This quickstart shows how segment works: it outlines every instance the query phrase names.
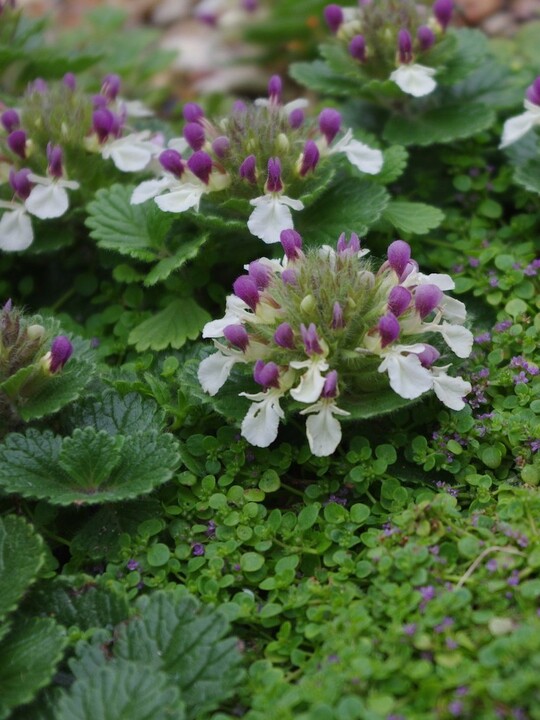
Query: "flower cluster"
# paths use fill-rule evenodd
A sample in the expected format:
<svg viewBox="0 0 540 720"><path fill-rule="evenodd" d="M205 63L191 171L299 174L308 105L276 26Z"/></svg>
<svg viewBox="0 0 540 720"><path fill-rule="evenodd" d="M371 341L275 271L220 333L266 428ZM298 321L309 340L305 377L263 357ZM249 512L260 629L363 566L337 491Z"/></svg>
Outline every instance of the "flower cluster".
<svg viewBox="0 0 540 720"><path fill-rule="evenodd" d="M298 196L305 192L306 183L315 176L322 162L331 156L345 155L349 162L363 173L378 174L383 166L383 153L354 139L351 130L342 133L340 113L328 107L319 114L317 125L307 119L304 111L308 104L307 100L299 99L286 104L282 104L282 83L279 76L272 76L268 88L268 98L260 98L250 105L240 102L235 103L229 116L215 123L208 119L198 105L189 102L184 108L185 125L182 138L174 138L160 155L161 173L157 179L145 181L136 188L132 197L132 204L140 204L153 197L162 211L180 213L192 208L198 210L203 195L230 189L235 198L247 198L254 209L247 222L250 232L267 243L277 243L282 230L293 228L291 209L298 211L305 207Z"/></svg>
<svg viewBox="0 0 540 720"><path fill-rule="evenodd" d="M530 86L526 90L524 102L525 112L515 117L509 119L504 123L502 139L499 148L504 148L519 140L533 128L540 125L540 76L538 76Z"/></svg>
<svg viewBox="0 0 540 720"><path fill-rule="evenodd" d="M390 79L405 93L418 97L430 94L436 87L435 77L438 68L430 66L431 59L430 51L444 35L453 13L453 0L435 0L431 15L427 13L427 9L413 0L396 1L392 0L377 0L377 2L360 2L356 8L343 8L335 4L328 5L324 12L326 22L330 29L346 47L350 55L370 78ZM389 42L394 37L394 44Z"/></svg>
<svg viewBox="0 0 540 720"><path fill-rule="evenodd" d="M369 251L361 248L359 238L353 233L348 241L343 233L335 249L327 245L303 253L301 236L293 229L280 233L285 255L282 261L262 258L249 264L245 275L240 276L233 285L234 293L227 298L225 317L206 324L202 336L213 339L217 352L204 359L199 366L198 377L204 390L213 396L221 389L235 364L253 365L253 378L263 389L256 394L240 393L252 401L242 424L241 434L254 445L266 447L277 437L279 422L285 415L280 403L285 396L306 406L300 413L307 416L307 435L312 452L320 456L332 454L341 440L341 429L337 417L350 414L336 404L341 393L352 403L368 402L389 385L400 397L412 400L432 389L446 406L458 410L464 407L463 397L472 389L470 383L448 374L449 365L435 366L441 352L423 338L439 336L459 358L469 357L474 337L464 326L466 312L463 303L445 294L455 284L447 274L421 274L406 242L398 240L389 245L387 259L376 273L365 256Z"/></svg>

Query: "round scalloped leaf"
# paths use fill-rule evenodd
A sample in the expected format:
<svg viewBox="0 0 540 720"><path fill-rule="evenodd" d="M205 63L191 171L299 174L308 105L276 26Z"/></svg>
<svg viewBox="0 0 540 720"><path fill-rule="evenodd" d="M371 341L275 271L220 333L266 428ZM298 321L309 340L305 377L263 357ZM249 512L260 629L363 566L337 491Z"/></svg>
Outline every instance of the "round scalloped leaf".
<svg viewBox="0 0 540 720"><path fill-rule="evenodd" d="M210 319L208 312L200 307L192 298L184 298L170 303L167 307L133 328L128 337L128 343L134 345L138 353L149 349L158 351L170 347L177 349L181 348L188 340L195 340L204 326Z"/></svg>
<svg viewBox="0 0 540 720"><path fill-rule="evenodd" d="M0 449L0 486L8 492L17 493L25 497L45 499L54 504L92 504L129 499L149 492L171 478L180 458L177 441L171 434L160 434L156 431L126 437L112 448L103 438L106 433L96 431L92 428L76 431L71 438L63 439L48 431L42 433L32 428L24 435L15 433L8 435ZM85 451L85 444L89 444L92 451ZM114 462L108 458L109 452L113 454ZM100 470L94 473L94 466Z"/></svg>
<svg viewBox="0 0 540 720"><path fill-rule="evenodd" d="M103 430L110 434L120 434L127 435L144 432L154 429L158 430L162 429L164 422L164 413L152 399L142 397L137 393L130 393L122 396L110 390L98 398L92 398L81 402L70 409L69 420L73 426L82 427L90 426L98 430Z"/></svg>
<svg viewBox="0 0 540 720"><path fill-rule="evenodd" d="M19 517L12 515L8 515L0 519L0 618L14 609L28 587L34 580L44 559L42 539L26 521Z"/></svg>
<svg viewBox="0 0 540 720"><path fill-rule="evenodd" d="M387 123L384 130L384 137L390 142L407 146L412 145L426 146L437 143L444 143L463 138L469 137L488 128L495 122L496 116L493 110L481 104L469 104L465 113L462 103L435 108L410 117L394 116Z"/></svg>
<svg viewBox="0 0 540 720"><path fill-rule="evenodd" d="M381 218L391 223L397 230L405 233L420 234L425 234L439 226L444 218L444 213L436 207L422 203L403 201L390 201L384 210Z"/></svg>
<svg viewBox="0 0 540 720"><path fill-rule="evenodd" d="M0 664L0 720L7 718L13 708L31 701L40 689L49 684L63 655L64 648L66 644L65 630L50 618L36 618L17 622L0 644L0 656L3 660Z"/></svg>

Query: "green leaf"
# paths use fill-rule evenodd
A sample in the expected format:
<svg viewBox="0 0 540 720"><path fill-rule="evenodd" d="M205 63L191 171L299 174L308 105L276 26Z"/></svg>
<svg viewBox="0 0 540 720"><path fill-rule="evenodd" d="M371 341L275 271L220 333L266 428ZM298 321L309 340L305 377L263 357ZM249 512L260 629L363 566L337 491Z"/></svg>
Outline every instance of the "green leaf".
<svg viewBox="0 0 540 720"><path fill-rule="evenodd" d="M90 426L98 430L103 430L111 434L118 434L129 435L153 430L160 430L164 424L164 413L152 399L142 397L137 393L129 393L123 397L112 391L103 394L98 398L92 398L82 402L70 409L68 420L71 425L83 427Z"/></svg>
<svg viewBox="0 0 540 720"><path fill-rule="evenodd" d="M201 247L205 244L208 239L207 235L202 234L196 237L190 238L182 242L181 246L172 256L164 258L157 263L147 275L144 281L144 286L152 286L167 279L172 272L179 269L188 261L197 256Z"/></svg>
<svg viewBox="0 0 540 720"><path fill-rule="evenodd" d="M397 229L406 233L421 234L425 234L440 225L444 218L443 212L435 207L422 203L409 202L405 201L390 201L384 210L382 216L383 219L389 222Z"/></svg>
<svg viewBox="0 0 540 720"><path fill-rule="evenodd" d="M178 691L164 673L154 670L150 673L143 663L120 661L98 668L95 673L75 682L68 692L62 696L58 704L56 720L123 720L185 720L184 707Z"/></svg>
<svg viewBox="0 0 540 720"><path fill-rule="evenodd" d="M37 618L17 622L0 644L0 655L2 659L0 666L0 719L7 718L11 709L31 701L40 689L50 682L62 657L66 641L65 630L52 620L47 618Z"/></svg>
<svg viewBox="0 0 540 720"><path fill-rule="evenodd" d="M27 588L34 580L44 560L43 545L41 538L27 522L21 518L13 515L8 515L0 519L0 619L15 608Z"/></svg>
<svg viewBox="0 0 540 720"><path fill-rule="evenodd" d="M487 64L488 43L486 35L478 30L463 28L458 30L450 29L449 40L456 40L457 42L451 56L446 60L444 68L437 75L437 81L445 85L453 85L467 76L472 72L480 67L484 68Z"/></svg>
<svg viewBox="0 0 540 720"><path fill-rule="evenodd" d="M149 349L156 350L162 350L168 347L178 349L182 347L188 339L195 340L204 326L210 319L210 315L204 310L190 297L172 302L163 310L134 328L129 335L128 342L134 346L139 353Z"/></svg>
<svg viewBox="0 0 540 720"><path fill-rule="evenodd" d="M87 209L89 214L85 224L91 230L90 235L96 240L101 248L115 251L143 261L151 261L157 259L157 252L163 245L174 219L172 214L162 212L153 201L133 206L129 201L134 187L116 184L111 187L98 190L94 200L88 204Z"/></svg>
<svg viewBox="0 0 540 720"><path fill-rule="evenodd" d="M394 145L384 151L384 163L381 172L373 178L378 184L387 185L395 181L402 175L407 165L408 153L404 147L398 145Z"/></svg>
<svg viewBox="0 0 540 720"><path fill-rule="evenodd" d="M350 413L350 415L339 419L342 422L367 419L390 413L415 404L419 402L419 399L412 400L403 398L389 388L383 388L374 393L359 394L354 401L347 399L346 397L340 398L339 406Z"/></svg>
<svg viewBox="0 0 540 720"><path fill-rule="evenodd" d="M123 436L112 436L104 431L97 431L93 428L88 427L83 430L76 428L72 436L64 439L58 461L60 466L77 486L88 491L99 489L101 485L109 479L113 471L119 464L121 460L121 450L124 440Z"/></svg>
<svg viewBox="0 0 540 720"><path fill-rule="evenodd" d="M474 103L468 104L466 113L462 104L450 105L435 108L424 113L409 117L395 116L390 119L384 129L384 137L390 142L406 146L413 145L425 146L437 143L444 143L471 136L490 127L495 121L496 117L493 110L483 105Z"/></svg>
<svg viewBox="0 0 540 720"><path fill-rule="evenodd" d="M334 243L342 232L348 233L355 232L361 235L380 217L389 200L389 196L384 188L370 181L351 177L342 177L339 181L332 185L329 191L325 193L313 207L305 210L298 216L298 229L307 245L318 245L329 242Z"/></svg>
<svg viewBox="0 0 540 720"><path fill-rule="evenodd" d="M302 62L294 63L289 67L289 75L293 80L309 89L322 94L332 96L346 96L358 94L358 81L355 79L348 78L332 71L327 63L323 61L318 60L311 63Z"/></svg>
<svg viewBox="0 0 540 720"><path fill-rule="evenodd" d="M522 166L515 169L514 176L514 181L528 190L535 193L540 193L540 163L536 160L531 160Z"/></svg>

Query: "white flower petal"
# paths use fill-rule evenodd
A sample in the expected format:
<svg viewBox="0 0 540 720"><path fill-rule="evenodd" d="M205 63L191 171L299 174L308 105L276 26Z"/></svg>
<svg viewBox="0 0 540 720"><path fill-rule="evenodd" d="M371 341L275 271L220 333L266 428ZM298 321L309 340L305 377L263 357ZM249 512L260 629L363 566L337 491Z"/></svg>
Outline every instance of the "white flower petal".
<svg viewBox="0 0 540 720"><path fill-rule="evenodd" d="M136 205L141 204L150 199L154 198L165 190L173 186L175 183L174 179L170 177L163 177L163 178L145 181L138 185L133 192L130 201L132 205Z"/></svg>
<svg viewBox="0 0 540 720"><path fill-rule="evenodd" d="M266 447L272 443L277 437L280 419L285 415L279 404L281 392L276 390L271 389L264 393L263 397L260 401L252 403L242 423L241 430L241 435L253 445L260 447ZM256 397L262 396L258 393Z"/></svg>
<svg viewBox="0 0 540 720"><path fill-rule="evenodd" d="M390 80L396 83L402 91L415 97L421 97L430 94L435 88L437 83L432 77L437 73L434 68L424 66L420 64L403 64L390 74Z"/></svg>
<svg viewBox="0 0 540 720"><path fill-rule="evenodd" d="M527 110L526 112L509 119L504 123L501 141L499 148L502 149L514 143L530 131L534 126L540 122L540 118L533 113Z"/></svg>
<svg viewBox="0 0 540 720"><path fill-rule="evenodd" d="M367 145L353 139L342 149L350 163L363 172L367 174L378 174L382 169L384 162L383 154L380 150L371 148Z"/></svg>
<svg viewBox="0 0 540 720"><path fill-rule="evenodd" d="M175 150L181 154L185 152L189 147L188 142L182 137L171 138L167 144L168 148Z"/></svg>
<svg viewBox="0 0 540 720"><path fill-rule="evenodd" d="M390 352L386 356L378 368L379 372L387 372L392 389L399 395L406 399L412 399L417 398L432 387L432 377L428 370L422 366L419 359L415 354L403 355L398 352Z"/></svg>
<svg viewBox="0 0 540 720"><path fill-rule="evenodd" d="M155 202L162 211L180 213L192 208L198 209L201 198L205 191L205 186L201 185L195 185L190 183L186 183L180 185L175 189L170 192L155 198Z"/></svg>
<svg viewBox="0 0 540 720"><path fill-rule="evenodd" d="M111 159L119 170L126 172L135 172L140 171L147 167L154 155L161 151L161 146L147 139L149 132L135 133L122 138L117 139L107 143L102 147L101 154L104 159Z"/></svg>
<svg viewBox="0 0 540 720"><path fill-rule="evenodd" d="M294 110L307 108L309 105L309 101L303 98L299 98L289 102L284 105L282 110L284 114L288 115L294 111Z"/></svg>
<svg viewBox="0 0 540 720"><path fill-rule="evenodd" d="M12 211L5 212L0 219L0 249L8 252L25 250L32 244L34 236L31 221L26 213L25 208L22 206Z"/></svg>
<svg viewBox="0 0 540 720"><path fill-rule="evenodd" d="M224 328L232 324L242 323L244 320L253 318L253 313L250 312L249 307L246 303L235 295L229 295L226 300L226 309L224 317L208 322L204 327L202 333L202 338L213 338L222 337Z"/></svg>
<svg viewBox="0 0 540 720"><path fill-rule="evenodd" d="M462 325L466 319L466 307L464 303L455 298L444 295L440 304L443 316L445 318L452 323Z"/></svg>
<svg viewBox="0 0 540 720"><path fill-rule="evenodd" d="M69 206L69 199L66 190L57 183L51 180L49 185L36 185L31 191L25 202L25 206L28 212L41 219L47 219L60 217L66 212Z"/></svg>
<svg viewBox="0 0 540 720"><path fill-rule="evenodd" d="M415 284L432 284L439 288L442 292L455 289L455 282L448 274L440 273L434 273L426 274L419 272L415 274Z"/></svg>
<svg viewBox="0 0 540 720"><path fill-rule="evenodd" d="M470 383L466 381L461 377L452 377L448 375L442 370L438 368L432 368L433 388L438 399L446 406L454 410L461 410L465 405L463 397L470 393L472 388Z"/></svg>
<svg viewBox="0 0 540 720"><path fill-rule="evenodd" d="M460 325L454 325L443 322L440 326L430 327L430 329L440 333L447 344L456 355L461 358L468 358L472 350L473 340L473 335L468 329Z"/></svg>
<svg viewBox="0 0 540 720"><path fill-rule="evenodd" d="M225 355L219 351L202 360L199 366L197 375L203 390L213 396L217 393L227 380L234 364L243 360L236 355Z"/></svg>
<svg viewBox="0 0 540 720"><path fill-rule="evenodd" d="M333 415L340 415L345 416L351 414L337 407L332 399L323 399L323 400L308 408L302 411L301 414L310 414L306 422L306 432L311 451L315 455L321 457L330 455L335 451L341 440L342 435L340 423Z"/></svg>
<svg viewBox="0 0 540 720"><path fill-rule="evenodd" d="M152 117L154 113L151 109L146 106L142 101L138 100L134 100L128 101L124 100L120 100L120 104L124 107L127 117L136 117L140 118L145 117Z"/></svg>
<svg viewBox="0 0 540 720"><path fill-rule="evenodd" d="M284 230L293 228L292 215L287 205L281 202L281 198L271 195L265 195L250 201L250 204L255 207L248 220L247 226L251 233L268 244L280 242L280 234Z"/></svg>
<svg viewBox="0 0 540 720"><path fill-rule="evenodd" d="M307 368L306 372L302 375L298 387L290 389L290 394L295 400L305 403L313 403L318 400L325 384L325 379L320 373L327 370L329 366L325 359L317 357L306 361L291 361L289 366L295 369Z"/></svg>

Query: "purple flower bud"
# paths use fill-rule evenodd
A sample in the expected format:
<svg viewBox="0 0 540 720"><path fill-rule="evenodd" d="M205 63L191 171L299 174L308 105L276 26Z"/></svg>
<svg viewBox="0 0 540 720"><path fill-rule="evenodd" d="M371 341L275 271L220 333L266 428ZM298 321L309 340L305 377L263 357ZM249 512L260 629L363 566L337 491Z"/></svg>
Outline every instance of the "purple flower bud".
<svg viewBox="0 0 540 720"><path fill-rule="evenodd" d="M328 145L331 143L339 131L341 126L341 114L336 110L332 108L325 108L320 114L318 120L319 128L321 132L325 137Z"/></svg>
<svg viewBox="0 0 540 720"><path fill-rule="evenodd" d="M217 157L224 158L227 154L230 148L230 143L229 139L225 136L218 136L212 143L212 148Z"/></svg>
<svg viewBox="0 0 540 720"><path fill-rule="evenodd" d="M313 140L308 140L305 144L302 156L302 161L300 171L300 176L303 177L309 172L314 171L319 161L320 155L317 145Z"/></svg>
<svg viewBox="0 0 540 720"><path fill-rule="evenodd" d="M296 272L291 268L287 268L282 272L281 277L283 283L290 285L298 285L298 280Z"/></svg>
<svg viewBox="0 0 540 720"><path fill-rule="evenodd" d="M419 269L418 263L414 260L410 260L406 265L399 279L402 284L408 276L413 272L417 272Z"/></svg>
<svg viewBox="0 0 540 720"><path fill-rule="evenodd" d="M342 233L339 238L337 244L337 251L340 256L347 255L354 255L360 252L360 242L359 238L357 234L352 232L350 238L347 242L345 233Z"/></svg>
<svg viewBox="0 0 540 720"><path fill-rule="evenodd" d="M24 159L26 156L26 141L27 139L26 132L22 130L15 130L8 135L7 140L7 144L9 148L12 152L16 154L20 157Z"/></svg>
<svg viewBox="0 0 540 720"><path fill-rule="evenodd" d="M51 356L49 368L51 373L54 373L62 369L71 356L73 351L73 347L71 342L68 337L61 335L54 339L51 346Z"/></svg>
<svg viewBox="0 0 540 720"><path fill-rule="evenodd" d="M323 351L320 345L315 323L310 323L307 329L304 324L300 324L300 330L306 353L309 354L322 354Z"/></svg>
<svg viewBox="0 0 540 720"><path fill-rule="evenodd" d="M107 98L100 94L99 94L92 96L92 101L94 109L101 109L106 108L108 103Z"/></svg>
<svg viewBox="0 0 540 720"><path fill-rule="evenodd" d="M336 4L331 4L326 6L323 12L325 21L329 28L332 33L336 34L344 19L342 8Z"/></svg>
<svg viewBox="0 0 540 720"><path fill-rule="evenodd" d="M249 155L242 163L239 169L239 173L241 178L246 180L252 184L256 184L256 159L254 155Z"/></svg>
<svg viewBox="0 0 540 720"><path fill-rule="evenodd" d="M535 79L535 81L526 89L526 98L532 103L536 105L540 106L540 76Z"/></svg>
<svg viewBox="0 0 540 720"><path fill-rule="evenodd" d="M366 49L364 35L358 34L352 38L349 44L349 52L352 57L360 62L364 62L366 59Z"/></svg>
<svg viewBox="0 0 540 720"><path fill-rule="evenodd" d="M247 107L246 103L241 100L237 100L233 102L232 108L232 112L235 113L241 114L246 112L247 111Z"/></svg>
<svg viewBox="0 0 540 720"><path fill-rule="evenodd" d="M270 268L259 261L252 261L249 265L248 274L254 281L259 290L263 290L268 287L270 282L271 272Z"/></svg>
<svg viewBox="0 0 540 720"><path fill-rule="evenodd" d="M189 123L195 123L204 118L204 112L202 108L196 103L191 102L185 104L183 110L183 116L185 120Z"/></svg>
<svg viewBox="0 0 540 720"><path fill-rule="evenodd" d="M47 148L48 172L51 177L60 178L63 174L63 169L62 165L63 157L63 152L60 146L53 146L52 143L48 143Z"/></svg>
<svg viewBox="0 0 540 720"><path fill-rule="evenodd" d="M436 285L430 284L424 284L416 287L414 297L416 309L422 319L429 315L439 304L443 296L442 292Z"/></svg>
<svg viewBox="0 0 540 720"><path fill-rule="evenodd" d="M411 249L407 242L400 240L396 240L389 245L387 253L388 261L393 270L397 273L398 276L401 276L405 269L410 259L411 253Z"/></svg>
<svg viewBox="0 0 540 720"><path fill-rule="evenodd" d="M277 345L284 348L290 349L294 349L294 334L292 328L289 323L285 322L279 325L276 330L274 334L274 339Z"/></svg>
<svg viewBox="0 0 540 720"><path fill-rule="evenodd" d="M203 127L197 123L187 123L183 130L183 136L194 151L201 150L205 142L205 133Z"/></svg>
<svg viewBox="0 0 540 720"><path fill-rule="evenodd" d="M48 92L48 85L44 79L40 78L36 78L33 82L29 83L28 88L28 93L32 93L36 92L42 94Z"/></svg>
<svg viewBox="0 0 540 720"><path fill-rule="evenodd" d="M9 182L12 188L21 199L26 200L30 193L31 189L31 184L28 177L31 173L31 169L22 169L17 172L13 169L11 169L9 175Z"/></svg>
<svg viewBox="0 0 540 720"><path fill-rule="evenodd" d="M266 389L266 388L273 387L279 388L279 367L273 362L264 363L264 360L257 360L255 364L253 376L255 381Z"/></svg>
<svg viewBox="0 0 540 720"><path fill-rule="evenodd" d="M17 112L13 109L9 109L4 111L0 117L0 121L6 131L9 133L18 128L20 124L20 118Z"/></svg>
<svg viewBox="0 0 540 720"><path fill-rule="evenodd" d="M208 184L210 175L212 168L212 159L208 154L203 151L197 151L191 156L187 162L188 166L192 173L206 184Z"/></svg>
<svg viewBox="0 0 540 720"><path fill-rule="evenodd" d="M344 327L343 309L340 304L336 301L333 307L333 312L331 326L334 329L340 329Z"/></svg>
<svg viewBox="0 0 540 720"><path fill-rule="evenodd" d="M292 129L297 129L301 127L304 122L305 118L304 112L301 108L297 108L289 114L288 119L289 124Z"/></svg>
<svg viewBox="0 0 540 720"><path fill-rule="evenodd" d="M70 72L69 72L64 75L63 79L63 83L65 87L72 91L76 91L76 78L74 74Z"/></svg>
<svg viewBox="0 0 540 720"><path fill-rule="evenodd" d="M181 157L180 153L172 149L167 149L162 152L159 157L159 161L164 169L177 177L181 177L185 170L185 164Z"/></svg>
<svg viewBox="0 0 540 720"><path fill-rule="evenodd" d="M440 356L440 352L436 348L431 345L424 343L424 350L417 355L423 367L429 368L438 360Z"/></svg>
<svg viewBox="0 0 540 720"><path fill-rule="evenodd" d="M281 192L283 189L283 184L281 178L281 163L279 158L270 158L268 162L268 175L266 185L266 192L272 193L277 192Z"/></svg>
<svg viewBox="0 0 540 720"><path fill-rule="evenodd" d="M397 317L401 316L406 311L410 304L412 297L411 292L406 288L399 285L391 289L388 300L388 310Z"/></svg>
<svg viewBox="0 0 540 720"><path fill-rule="evenodd" d="M105 142L108 137L112 132L115 122L114 114L108 108L99 108L92 113L92 127L98 138L101 143Z"/></svg>
<svg viewBox="0 0 540 720"><path fill-rule="evenodd" d="M273 75L270 79L268 86L268 95L271 102L276 103L280 103L282 94L282 81L279 75Z"/></svg>
<svg viewBox="0 0 540 720"><path fill-rule="evenodd" d="M334 398L337 396L337 392L338 374L336 370L331 370L325 377L325 382L323 388L321 392L321 397L326 398Z"/></svg>
<svg viewBox="0 0 540 720"><path fill-rule="evenodd" d="M101 94L106 97L108 101L112 101L116 99L120 90L121 82L120 77L116 74L109 74L105 76L101 89Z"/></svg>
<svg viewBox="0 0 540 720"><path fill-rule="evenodd" d="M452 17L454 6L453 0L435 0L433 7L433 12L435 17L441 26L445 31L450 22Z"/></svg>
<svg viewBox="0 0 540 720"><path fill-rule="evenodd" d="M242 6L245 11L251 13L255 12L258 9L259 5L258 0L242 0Z"/></svg>
<svg viewBox="0 0 540 720"><path fill-rule="evenodd" d="M409 31L405 29L401 29L398 34L398 48L400 63L405 64L409 64L412 60L412 39Z"/></svg>
<svg viewBox="0 0 540 720"><path fill-rule="evenodd" d="M9 299L3 304L2 311L6 313L10 313L12 311L13 307L13 302L11 298L7 298Z"/></svg>
<svg viewBox="0 0 540 720"><path fill-rule="evenodd" d="M420 26L417 31L417 37L420 47L422 51L426 51L434 45L435 41L435 36L432 30L427 26Z"/></svg>
<svg viewBox="0 0 540 720"><path fill-rule="evenodd" d="M280 241L287 257L291 261L296 260L301 256L302 238L298 232L292 229L282 230L280 234Z"/></svg>
<svg viewBox="0 0 540 720"><path fill-rule="evenodd" d="M381 339L381 347L385 347L394 341L399 337L400 329L400 324L396 317L391 313L388 314L380 318L378 325L378 329Z"/></svg>
<svg viewBox="0 0 540 720"><path fill-rule="evenodd" d="M236 296L243 300L254 312L259 301L259 293L255 281L247 275L244 275L237 278L233 285L233 290Z"/></svg>
<svg viewBox="0 0 540 720"><path fill-rule="evenodd" d="M233 346L240 348L244 353L249 343L249 337L247 332L242 325L229 325L224 328L223 333L224 336Z"/></svg>

